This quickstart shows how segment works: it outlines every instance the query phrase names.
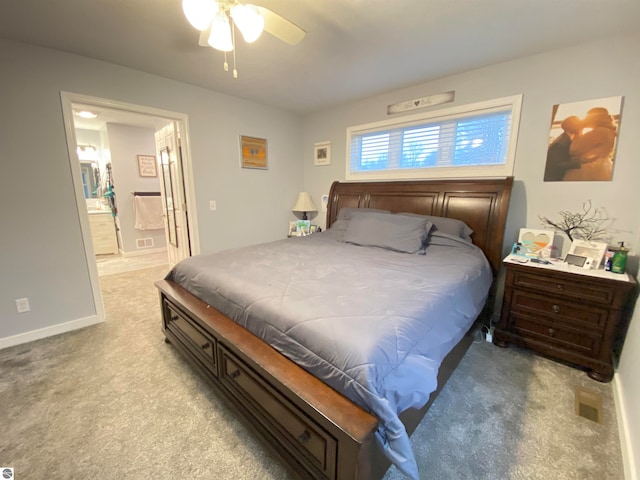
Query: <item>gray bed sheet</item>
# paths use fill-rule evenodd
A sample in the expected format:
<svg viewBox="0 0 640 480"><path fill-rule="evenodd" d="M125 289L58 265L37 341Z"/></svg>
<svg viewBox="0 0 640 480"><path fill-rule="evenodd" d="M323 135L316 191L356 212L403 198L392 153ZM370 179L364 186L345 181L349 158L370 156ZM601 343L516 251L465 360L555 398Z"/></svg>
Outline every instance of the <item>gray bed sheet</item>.
<svg viewBox="0 0 640 480"><path fill-rule="evenodd" d="M443 234L433 234L425 255L414 255L341 243L330 230L322 233L193 257L182 261L171 270L167 277L264 340L278 351L380 419L377 438L390 460L411 479L419 477L408 435L397 415L410 407L421 408L436 388L438 369L444 357L462 338L483 308L492 280L491 270L485 257L478 248L462 240Z"/></svg>

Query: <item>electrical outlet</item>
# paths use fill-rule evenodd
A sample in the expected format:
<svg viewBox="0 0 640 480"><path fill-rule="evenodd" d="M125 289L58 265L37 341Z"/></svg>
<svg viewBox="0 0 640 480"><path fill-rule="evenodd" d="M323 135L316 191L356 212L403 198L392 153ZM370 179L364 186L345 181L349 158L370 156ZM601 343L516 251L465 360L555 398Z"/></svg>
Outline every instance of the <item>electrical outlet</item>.
<svg viewBox="0 0 640 480"><path fill-rule="evenodd" d="M494 327L491 327L487 333L486 332L485 338L486 342L491 343L493 343L492 342Z"/></svg>
<svg viewBox="0 0 640 480"><path fill-rule="evenodd" d="M16 299L16 305L18 313L23 313L28 312L30 311L30 307L29 303L28 298L23 298L19 299Z"/></svg>
<svg viewBox="0 0 640 480"><path fill-rule="evenodd" d="M327 211L328 203L328 195L326 194L321 196L321 208L322 212L326 212Z"/></svg>
<svg viewBox="0 0 640 480"><path fill-rule="evenodd" d="M215 200L210 200L209 205L210 211L216 211L217 209L217 204Z"/></svg>

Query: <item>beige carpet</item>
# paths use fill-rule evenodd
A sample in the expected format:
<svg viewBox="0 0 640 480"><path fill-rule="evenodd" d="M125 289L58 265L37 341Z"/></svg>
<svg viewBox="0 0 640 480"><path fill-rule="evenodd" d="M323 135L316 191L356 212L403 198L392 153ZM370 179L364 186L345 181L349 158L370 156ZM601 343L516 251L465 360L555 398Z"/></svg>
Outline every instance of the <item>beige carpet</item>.
<svg viewBox="0 0 640 480"><path fill-rule="evenodd" d="M158 298L152 282L163 277L166 266L101 277L108 321L100 325L0 351L0 466L14 467L18 479L287 479L288 474L234 414L162 338ZM581 372L516 349L503 350L481 341L473 345L412 438L423 479L623 479L622 466L611 385L594 382ZM573 389L578 384L603 394L605 407L602 425L575 415ZM393 467L384 478L393 480L402 478Z"/></svg>

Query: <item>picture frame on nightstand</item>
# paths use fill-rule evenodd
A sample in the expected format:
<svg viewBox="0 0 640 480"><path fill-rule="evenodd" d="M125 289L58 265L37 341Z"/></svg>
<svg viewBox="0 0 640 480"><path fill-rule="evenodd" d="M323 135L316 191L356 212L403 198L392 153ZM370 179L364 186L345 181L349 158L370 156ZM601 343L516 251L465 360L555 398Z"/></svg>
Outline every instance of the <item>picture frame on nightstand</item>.
<svg viewBox="0 0 640 480"><path fill-rule="evenodd" d="M550 258L554 237L554 231L552 230L525 228L521 228L519 232L518 242L521 246L520 255L531 257L546 258Z"/></svg>
<svg viewBox="0 0 640 480"><path fill-rule="evenodd" d="M306 236L310 234L310 221L308 220L298 220L297 223L297 235L300 236Z"/></svg>
<svg viewBox="0 0 640 480"><path fill-rule="evenodd" d="M565 262L575 262L578 257L583 257L585 260L581 268L592 269L597 269L601 264L608 247L606 243L590 241L586 240L576 239L572 243L568 253L565 258Z"/></svg>

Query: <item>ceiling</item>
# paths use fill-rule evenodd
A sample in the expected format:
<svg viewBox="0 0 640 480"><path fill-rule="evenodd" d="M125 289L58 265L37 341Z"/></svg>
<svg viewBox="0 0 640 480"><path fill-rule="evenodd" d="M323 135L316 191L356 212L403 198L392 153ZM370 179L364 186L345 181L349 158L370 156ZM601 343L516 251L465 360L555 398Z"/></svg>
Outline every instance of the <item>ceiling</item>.
<svg viewBox="0 0 640 480"><path fill-rule="evenodd" d="M640 31L640 1L632 0L249 0L287 17L308 32L303 41L295 46L287 45L266 32L251 46L239 39L237 47L238 79L223 70L223 52L198 46L198 32L189 25L182 12L180 0L2 0L0 4L0 37L56 49L128 67L299 113L308 113L339 104L469 70L533 54L595 40Z"/></svg>

